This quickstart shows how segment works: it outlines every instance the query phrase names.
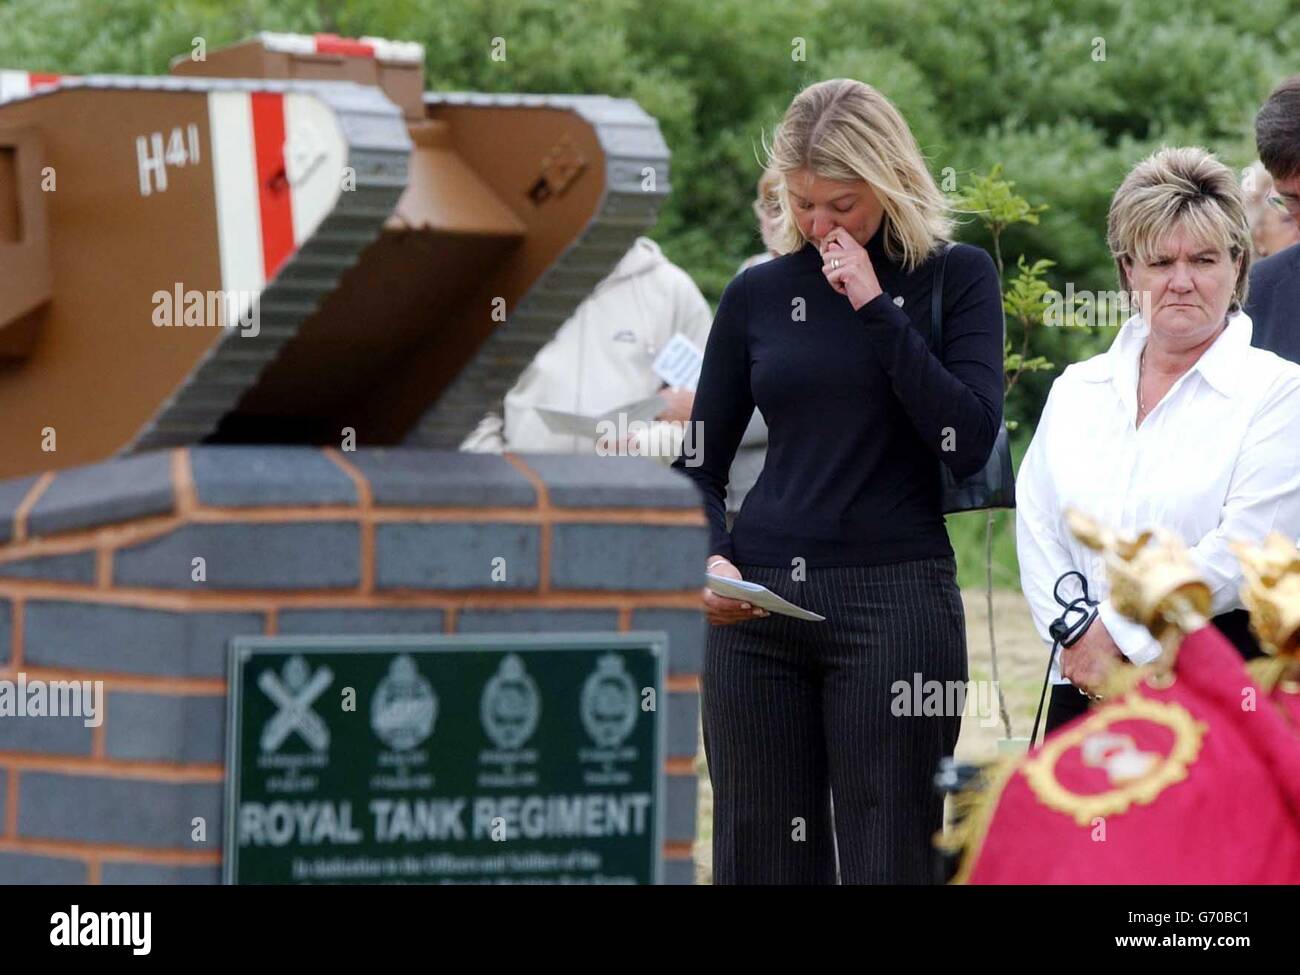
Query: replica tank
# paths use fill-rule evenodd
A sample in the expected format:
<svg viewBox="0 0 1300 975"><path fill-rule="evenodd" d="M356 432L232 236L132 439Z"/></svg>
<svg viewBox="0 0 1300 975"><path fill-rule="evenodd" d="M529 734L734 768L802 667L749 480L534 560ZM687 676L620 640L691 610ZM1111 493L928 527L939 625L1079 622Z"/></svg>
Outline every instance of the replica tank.
<svg viewBox="0 0 1300 975"><path fill-rule="evenodd" d="M602 96L424 93L422 45L397 41L264 33L232 47L174 61L171 77L63 76L6 70L0 79L0 478L77 465L147 449L197 442L339 444L400 444L453 448L502 397L541 346L652 223L668 190L668 152L655 121L631 101Z"/></svg>

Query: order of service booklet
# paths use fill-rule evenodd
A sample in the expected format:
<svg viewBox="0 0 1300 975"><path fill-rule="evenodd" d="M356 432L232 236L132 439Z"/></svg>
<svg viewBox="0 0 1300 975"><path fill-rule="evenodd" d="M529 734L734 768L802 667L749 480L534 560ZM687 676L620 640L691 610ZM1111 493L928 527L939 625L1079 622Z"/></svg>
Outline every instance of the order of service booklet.
<svg viewBox="0 0 1300 975"><path fill-rule="evenodd" d="M665 408L667 402L657 392L654 396L619 407L600 415L586 415L542 407L535 408L552 434L573 435L598 439L600 435L600 423L607 422L623 430L634 421L649 422ZM619 414L623 414L623 424L619 425Z"/></svg>
<svg viewBox="0 0 1300 975"><path fill-rule="evenodd" d="M706 585L713 592L724 597L743 600L772 612L808 621L825 621L825 617L793 604L765 587L756 583L728 578L706 573Z"/></svg>

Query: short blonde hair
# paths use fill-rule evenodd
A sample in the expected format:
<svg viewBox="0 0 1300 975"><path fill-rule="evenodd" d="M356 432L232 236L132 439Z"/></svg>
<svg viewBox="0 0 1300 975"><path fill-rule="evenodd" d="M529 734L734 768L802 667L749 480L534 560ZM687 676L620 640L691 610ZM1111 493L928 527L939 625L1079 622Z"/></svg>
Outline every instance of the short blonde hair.
<svg viewBox="0 0 1300 975"><path fill-rule="evenodd" d="M884 210L885 252L909 271L921 263L942 241L951 239L953 224L950 204L931 176L911 129L890 101L872 86L854 79L833 79L808 86L795 97L778 127L768 151L768 167L781 174L778 190L782 210L775 239L779 253L795 252L805 244L789 200L788 175L805 168L819 178L845 182L866 181L880 200Z"/></svg>
<svg viewBox="0 0 1300 975"><path fill-rule="evenodd" d="M781 209L781 203L778 191L780 180L780 174L769 168L765 168L756 185L756 195L753 205L755 216L761 220L765 217L772 218L778 217Z"/></svg>
<svg viewBox="0 0 1300 975"><path fill-rule="evenodd" d="M1240 266L1229 311L1236 311L1245 303L1251 258L1251 238L1242 191L1233 172L1208 151L1199 147L1165 147L1138 163L1129 173L1113 196L1108 217L1107 244L1116 263L1119 282L1124 291L1132 291L1124 264L1124 260L1150 261L1169 234L1181 225L1201 244L1224 248Z"/></svg>

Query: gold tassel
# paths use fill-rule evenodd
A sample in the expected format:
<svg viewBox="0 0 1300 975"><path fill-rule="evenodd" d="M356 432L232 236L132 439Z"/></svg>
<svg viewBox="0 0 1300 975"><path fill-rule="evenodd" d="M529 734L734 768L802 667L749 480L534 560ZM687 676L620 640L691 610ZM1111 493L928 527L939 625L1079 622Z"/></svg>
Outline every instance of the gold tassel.
<svg viewBox="0 0 1300 975"><path fill-rule="evenodd" d="M954 816L960 820L955 827L935 835L933 844L944 853L959 856L958 870L948 883L955 885L965 884L968 880L1006 784L1025 760L1025 756L1003 756L982 765L978 782L982 787L969 786L950 794Z"/></svg>
<svg viewBox="0 0 1300 975"><path fill-rule="evenodd" d="M1296 662L1293 658L1284 656L1272 656L1253 659L1244 663L1250 676L1266 694L1272 694L1287 676L1288 672L1295 666Z"/></svg>

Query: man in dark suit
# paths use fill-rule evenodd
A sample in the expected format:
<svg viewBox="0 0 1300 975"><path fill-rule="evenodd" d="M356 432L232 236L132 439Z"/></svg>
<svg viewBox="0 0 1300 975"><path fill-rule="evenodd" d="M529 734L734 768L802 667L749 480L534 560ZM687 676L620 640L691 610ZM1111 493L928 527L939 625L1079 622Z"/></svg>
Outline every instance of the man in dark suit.
<svg viewBox="0 0 1300 975"><path fill-rule="evenodd" d="M1253 325L1251 344L1300 364L1300 244L1294 244L1251 266L1251 284L1245 297L1245 310ZM1282 208L1300 221L1300 73L1277 85L1255 117L1255 143L1265 168L1273 178L1273 195L1268 199L1271 206ZM1246 610L1232 610L1214 618L1214 623L1246 659L1264 654L1251 629L1251 620Z"/></svg>
<svg viewBox="0 0 1300 975"><path fill-rule="evenodd" d="M1246 311L1254 323L1252 344L1295 362L1300 362L1300 245L1294 245L1255 264L1251 271ZM1274 90L1259 111L1255 121L1256 139L1260 159L1274 181L1274 196L1270 197L1271 204L1285 209L1300 221L1300 74L1284 80Z"/></svg>
<svg viewBox="0 0 1300 975"><path fill-rule="evenodd" d="M1251 270L1245 310L1253 322L1252 344L1300 364L1300 244L1296 244L1254 264ZM1274 195L1269 198L1269 204L1284 209L1300 221L1300 74L1286 79L1275 88L1257 114L1255 122L1256 140L1260 160L1273 179ZM1262 656L1262 650L1250 629L1248 612L1234 609L1215 618L1214 623L1247 659Z"/></svg>

